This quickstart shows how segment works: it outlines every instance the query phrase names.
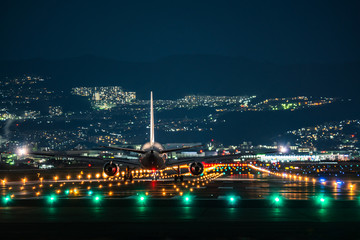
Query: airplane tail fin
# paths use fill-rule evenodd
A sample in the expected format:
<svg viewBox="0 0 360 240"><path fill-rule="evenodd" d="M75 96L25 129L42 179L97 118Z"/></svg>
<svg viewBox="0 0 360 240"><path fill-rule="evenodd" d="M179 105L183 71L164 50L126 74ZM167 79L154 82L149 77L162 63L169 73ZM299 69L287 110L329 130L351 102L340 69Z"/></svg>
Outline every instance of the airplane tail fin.
<svg viewBox="0 0 360 240"><path fill-rule="evenodd" d="M150 141L151 145L153 145L155 141L154 136L154 119L153 102L153 93L151 90L150 103Z"/></svg>

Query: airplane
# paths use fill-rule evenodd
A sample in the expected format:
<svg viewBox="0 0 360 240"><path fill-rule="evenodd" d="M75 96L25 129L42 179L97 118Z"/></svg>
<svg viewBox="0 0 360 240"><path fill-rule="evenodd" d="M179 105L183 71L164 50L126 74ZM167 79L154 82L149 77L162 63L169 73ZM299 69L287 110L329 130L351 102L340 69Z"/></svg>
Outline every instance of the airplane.
<svg viewBox="0 0 360 240"><path fill-rule="evenodd" d="M150 141L143 145L140 150L113 146L99 146L102 148L112 150L118 150L136 153L139 153L139 158L135 160L124 158L113 158L109 159L98 157L79 156L61 152L33 152L29 155L33 155L55 157L59 157L89 161L98 161L102 162L107 161L103 167L103 172L109 177L119 176L120 170L120 165L126 166L126 169L124 177L124 181L134 179L131 173L131 169L141 168L139 169L151 170L154 172L167 168L174 168L176 172L174 179L175 183L178 180L183 181L183 176L181 172L180 165L189 164L189 172L195 176L201 175L204 171L204 162L210 162L232 160L242 156L245 154L239 154L215 156L196 157L177 159L170 159L166 157L168 153L180 151L186 149L201 147L203 145L187 146L180 148L166 149L159 143L155 141L154 126L153 92L151 90L150 97ZM177 166L177 170L173 167ZM154 178L157 176L154 173Z"/></svg>

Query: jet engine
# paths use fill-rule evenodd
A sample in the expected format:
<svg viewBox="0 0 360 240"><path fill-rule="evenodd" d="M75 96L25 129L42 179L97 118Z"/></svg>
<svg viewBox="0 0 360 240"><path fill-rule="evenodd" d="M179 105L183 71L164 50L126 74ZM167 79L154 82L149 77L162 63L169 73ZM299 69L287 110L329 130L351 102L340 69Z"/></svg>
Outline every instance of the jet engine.
<svg viewBox="0 0 360 240"><path fill-rule="evenodd" d="M189 170L191 174L196 176L202 174L204 171L204 167L202 163L200 162L194 162L189 165Z"/></svg>
<svg viewBox="0 0 360 240"><path fill-rule="evenodd" d="M112 177L116 175L119 171L119 166L115 163L112 162L108 162L104 165L103 170L104 172L107 176Z"/></svg>

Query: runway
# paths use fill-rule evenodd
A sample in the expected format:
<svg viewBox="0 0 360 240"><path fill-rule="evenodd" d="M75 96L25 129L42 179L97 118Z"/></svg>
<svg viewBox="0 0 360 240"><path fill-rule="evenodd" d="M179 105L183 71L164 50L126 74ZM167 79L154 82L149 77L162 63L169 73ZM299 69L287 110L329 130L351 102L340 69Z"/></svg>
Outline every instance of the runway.
<svg viewBox="0 0 360 240"><path fill-rule="evenodd" d="M220 199L229 196L231 196L245 200L250 199L267 199L277 195L286 200L307 200L322 195L334 200L358 200L358 183L359 179L348 180L336 183L332 182L308 181L296 179L292 179L276 176L266 173L260 173L251 169L246 169L246 173L236 171L234 167L234 171L229 171L219 172L214 169L201 176L194 177L186 176L183 182L174 182L171 173L153 182L150 175L143 174L136 177L130 182L125 182L120 179L104 179L100 177L98 171L94 170L88 172L82 171L78 171L71 173L61 173L53 172L52 176L42 177L43 174L36 180L37 171L31 174L27 173L26 176L17 176L18 181L7 181L0 185L0 191L2 196L9 196L13 199L43 199L53 194L58 199L77 199L90 198L97 194L103 198L120 199L143 195L148 198L157 199L170 199L182 196L189 195L197 199Z"/></svg>
<svg viewBox="0 0 360 240"><path fill-rule="evenodd" d="M335 185L331 182L295 181L265 173L257 173L247 168L246 174L234 171L218 172L214 170L201 177L185 177L184 182L174 182L170 174L165 178L154 181L147 177L137 178L133 181L125 183L121 180L111 180L96 178L96 171L83 173L77 180L78 173L73 173L70 179L66 179L66 174L56 173L49 179L20 181L9 181L0 186L3 200L0 210L1 233L9 239L17 239L25 237L32 239L112 239L124 238L161 239L205 239L209 238L224 239L268 239L270 233L281 239L355 238L360 236L357 229L360 219L360 207L356 180L353 181L354 188L348 188L347 183ZM4 202L6 196L10 197L8 201Z"/></svg>

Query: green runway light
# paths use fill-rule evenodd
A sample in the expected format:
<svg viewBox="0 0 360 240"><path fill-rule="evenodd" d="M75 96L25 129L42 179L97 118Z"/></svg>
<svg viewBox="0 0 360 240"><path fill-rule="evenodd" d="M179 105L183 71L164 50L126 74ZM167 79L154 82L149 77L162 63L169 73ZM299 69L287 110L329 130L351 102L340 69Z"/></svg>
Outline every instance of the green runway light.
<svg viewBox="0 0 360 240"><path fill-rule="evenodd" d="M7 196L3 197L3 201L6 205L9 201L10 203L11 197L10 196Z"/></svg>
<svg viewBox="0 0 360 240"><path fill-rule="evenodd" d="M98 194L97 196L94 196L93 201L97 203L100 202L101 198Z"/></svg>
<svg viewBox="0 0 360 240"><path fill-rule="evenodd" d="M273 205L277 207L281 205L282 205L282 197L278 195L276 195L272 197L271 200Z"/></svg>
<svg viewBox="0 0 360 240"><path fill-rule="evenodd" d="M147 196L141 195L138 197L138 202L142 204L144 204L145 203L147 198L145 197Z"/></svg>
<svg viewBox="0 0 360 240"><path fill-rule="evenodd" d="M183 203L186 204L190 204L192 199L190 195L185 195L183 198Z"/></svg>
<svg viewBox="0 0 360 240"><path fill-rule="evenodd" d="M66 190L65 193L67 195L71 192L68 190Z"/></svg>
<svg viewBox="0 0 360 240"><path fill-rule="evenodd" d="M327 197L323 196L318 196L316 199L318 205L322 206L320 207L324 207L328 206L329 202Z"/></svg>
<svg viewBox="0 0 360 240"><path fill-rule="evenodd" d="M56 200L56 196L52 195L48 197L48 202L51 204L55 202Z"/></svg>
<svg viewBox="0 0 360 240"><path fill-rule="evenodd" d="M92 191L88 191L88 195L90 196L94 193Z"/></svg>
<svg viewBox="0 0 360 240"><path fill-rule="evenodd" d="M232 205L236 203L237 198L234 196L229 196L228 199L229 204Z"/></svg>

